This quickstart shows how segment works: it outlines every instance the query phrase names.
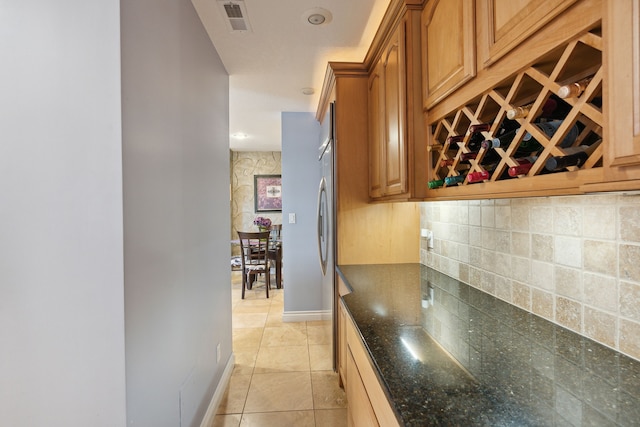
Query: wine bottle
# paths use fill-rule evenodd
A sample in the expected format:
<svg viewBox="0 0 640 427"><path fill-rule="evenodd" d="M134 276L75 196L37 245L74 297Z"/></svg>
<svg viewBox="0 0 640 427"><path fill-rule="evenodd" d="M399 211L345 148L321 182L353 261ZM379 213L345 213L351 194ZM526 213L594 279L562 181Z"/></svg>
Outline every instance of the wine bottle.
<svg viewBox="0 0 640 427"><path fill-rule="evenodd" d="M453 165L454 159L444 159L440 161L440 167L444 167Z"/></svg>
<svg viewBox="0 0 640 427"><path fill-rule="evenodd" d="M507 110L506 117L511 120L519 118L524 118L528 116L533 103L531 103L526 105ZM544 103L540 117L543 118L550 118L557 107L557 103L554 99L550 97Z"/></svg>
<svg viewBox="0 0 640 427"><path fill-rule="evenodd" d="M488 140L484 140L481 144L482 148L488 149L493 148L501 148L506 150L517 133L518 129L516 129L509 132L505 133L500 136Z"/></svg>
<svg viewBox="0 0 640 427"><path fill-rule="evenodd" d="M586 88L591 81L593 77L589 77L573 83L568 85L561 86L558 91L558 97L562 98L562 99L579 97Z"/></svg>
<svg viewBox="0 0 640 427"><path fill-rule="evenodd" d="M550 157L545 164L545 169L554 172L560 171L571 166L581 167L588 159L590 154L594 151L598 144L593 144L592 146L584 145L573 147L569 147L563 150L562 150L566 155Z"/></svg>
<svg viewBox="0 0 640 427"><path fill-rule="evenodd" d="M461 153L460 156L460 160L462 161L466 161L477 158L478 152L471 152L467 153Z"/></svg>
<svg viewBox="0 0 640 427"><path fill-rule="evenodd" d="M458 143L463 141L464 137L464 135L452 135L454 136L450 136L447 138L447 142L448 142L450 147L453 146L456 148L458 147L457 144Z"/></svg>
<svg viewBox="0 0 640 427"><path fill-rule="evenodd" d="M467 174L467 179L468 183L473 183L483 181L489 179L490 175L490 172L486 171L477 171Z"/></svg>
<svg viewBox="0 0 640 427"><path fill-rule="evenodd" d="M514 177L528 173L531 168L537 159L537 156L527 156L529 157L515 159L519 166L514 166L509 168L508 171L509 176Z"/></svg>
<svg viewBox="0 0 640 427"><path fill-rule="evenodd" d="M456 184L461 183L464 181L465 177L464 175L458 175L456 176L451 176L447 177L444 179L444 183L448 186Z"/></svg>
<svg viewBox="0 0 640 427"><path fill-rule="evenodd" d="M471 125L469 129L471 133L467 146L469 150L474 152L478 152L482 146L482 143L485 139L484 135L480 132L488 131L491 127L491 124L487 123Z"/></svg>
<svg viewBox="0 0 640 427"><path fill-rule="evenodd" d="M433 189L441 187L444 185L444 180L442 179L438 179L440 180L433 180L428 182L428 187L429 189Z"/></svg>
<svg viewBox="0 0 640 427"><path fill-rule="evenodd" d="M506 115L507 119L513 120L519 118L525 118L529 114L530 108L531 108L533 104L532 103L527 105L523 106L516 107L512 109L507 110Z"/></svg>
<svg viewBox="0 0 640 427"><path fill-rule="evenodd" d="M551 139L563 122L562 120L552 120L547 122L535 123L533 124L537 127ZM562 148L570 147L578 137L581 131L580 126L576 123L571 128L559 145ZM523 138L523 142L527 141L531 141L532 147L540 143L534 139L528 131ZM520 148L523 148L523 144L521 144Z"/></svg>

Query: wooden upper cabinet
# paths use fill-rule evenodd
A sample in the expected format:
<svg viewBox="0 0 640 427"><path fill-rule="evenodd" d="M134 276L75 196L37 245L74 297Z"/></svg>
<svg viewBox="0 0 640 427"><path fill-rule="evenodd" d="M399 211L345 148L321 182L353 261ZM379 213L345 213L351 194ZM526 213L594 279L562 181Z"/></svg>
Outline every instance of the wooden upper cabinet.
<svg viewBox="0 0 640 427"><path fill-rule="evenodd" d="M609 165L624 167L635 165L640 165L640 0L629 0L625 1L609 0L606 25L611 36L608 43L609 59L608 63L610 76L609 91L610 96L609 109L609 141Z"/></svg>
<svg viewBox="0 0 640 427"><path fill-rule="evenodd" d="M429 109L436 103L475 76L476 72L475 37L475 19L474 2L469 0L430 0L422 11L422 45L424 106Z"/></svg>
<svg viewBox="0 0 640 427"><path fill-rule="evenodd" d="M382 55L378 62L371 72L369 78L369 126L370 132L369 141L370 169L369 173L370 185L370 196L374 198L397 195L408 191L407 183L406 114L406 94L405 41L405 21L401 20L382 50Z"/></svg>
<svg viewBox="0 0 640 427"><path fill-rule="evenodd" d="M486 67L493 63L509 52L573 4L577 0L477 0L477 18L478 56L480 68Z"/></svg>

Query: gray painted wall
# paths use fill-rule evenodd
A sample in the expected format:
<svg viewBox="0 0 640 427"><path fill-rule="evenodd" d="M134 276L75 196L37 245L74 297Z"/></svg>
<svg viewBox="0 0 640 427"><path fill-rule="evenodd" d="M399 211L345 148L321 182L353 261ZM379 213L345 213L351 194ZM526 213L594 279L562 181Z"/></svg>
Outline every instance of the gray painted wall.
<svg viewBox="0 0 640 427"><path fill-rule="evenodd" d="M158 427L195 426L199 424L231 353L231 297L229 255L229 233L228 76L197 15L190 0L161 1L140 0L122 2L122 50L124 213L127 415L129 425ZM221 362L216 363L216 346L220 342L222 352Z"/></svg>
<svg viewBox="0 0 640 427"><path fill-rule="evenodd" d="M2 132L0 150L0 424L15 427L47 426L52 427L112 427L125 425L125 382L121 158L119 2L115 0L67 0L61 1L32 0L28 1L4 1L0 7L0 128Z"/></svg>
<svg viewBox="0 0 640 427"><path fill-rule="evenodd" d="M319 124L312 113L284 112L282 116L282 150L283 222L283 278L286 288L284 306L285 312L322 310L322 275L318 259L316 214L317 206L317 196L321 173L318 157L321 130ZM296 213L296 224L288 224L289 213Z"/></svg>

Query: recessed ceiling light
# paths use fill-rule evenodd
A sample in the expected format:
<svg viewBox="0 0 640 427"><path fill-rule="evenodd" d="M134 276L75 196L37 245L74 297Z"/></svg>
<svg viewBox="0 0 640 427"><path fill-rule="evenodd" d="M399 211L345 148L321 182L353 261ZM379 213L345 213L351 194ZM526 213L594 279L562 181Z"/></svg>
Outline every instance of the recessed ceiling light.
<svg viewBox="0 0 640 427"><path fill-rule="evenodd" d="M239 132L236 133L232 134L231 133L231 137L235 138L236 139L241 139L239 140L247 139L249 136L247 134Z"/></svg>
<svg viewBox="0 0 640 427"><path fill-rule="evenodd" d="M316 26L326 25L330 23L332 19L332 14L328 10L321 8L314 8L310 9L303 13L302 19L305 24L310 24Z"/></svg>
<svg viewBox="0 0 640 427"><path fill-rule="evenodd" d="M301 90L304 95L313 95L315 92L314 88L308 87L304 87L306 88L302 88L302 90Z"/></svg>

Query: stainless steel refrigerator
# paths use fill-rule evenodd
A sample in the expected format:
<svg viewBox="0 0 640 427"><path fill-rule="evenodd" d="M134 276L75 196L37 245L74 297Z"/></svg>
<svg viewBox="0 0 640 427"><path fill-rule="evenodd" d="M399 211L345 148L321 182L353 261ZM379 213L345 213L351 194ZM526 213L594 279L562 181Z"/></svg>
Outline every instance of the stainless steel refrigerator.
<svg viewBox="0 0 640 427"><path fill-rule="evenodd" d="M335 177L334 173L336 144L335 137L335 103L330 103L328 114L323 123L319 159L322 173L319 186L318 195L317 229L320 266L323 275L322 284L322 305L323 311L331 313L333 328L333 338L332 342L334 370L336 369L337 311L335 305L337 295L335 275L335 255L336 251L335 244L336 238L335 227L335 194L334 189Z"/></svg>

